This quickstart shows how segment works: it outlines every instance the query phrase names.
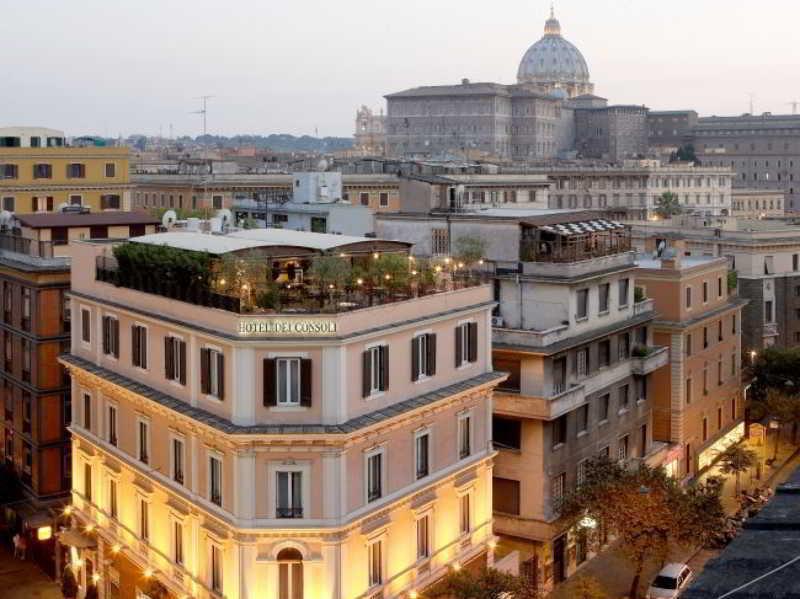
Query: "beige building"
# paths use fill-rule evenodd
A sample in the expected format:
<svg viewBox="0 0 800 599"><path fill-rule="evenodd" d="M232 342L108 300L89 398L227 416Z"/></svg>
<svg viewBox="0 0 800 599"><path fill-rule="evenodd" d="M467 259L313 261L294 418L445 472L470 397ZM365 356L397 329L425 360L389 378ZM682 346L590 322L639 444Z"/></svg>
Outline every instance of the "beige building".
<svg viewBox="0 0 800 599"><path fill-rule="evenodd" d="M728 290L728 262L725 258L681 256L682 243L676 243L673 248L662 252L662 258L639 258L635 276L637 285L653 300L658 317L653 324L653 337L656 344L670 348L670 365L652 374L653 438L671 445L662 465L676 478L692 477L708 467L726 448L744 437L744 412L741 393L741 344L742 308L747 303ZM649 248L655 252L654 239Z"/></svg>
<svg viewBox="0 0 800 599"><path fill-rule="evenodd" d="M731 214L736 217L747 219L777 218L785 216L784 192L779 190L743 189L733 188L732 193L732 209Z"/></svg>
<svg viewBox="0 0 800 599"><path fill-rule="evenodd" d="M414 262L408 259L410 283L402 287L362 280L343 290L316 280L309 268L316 255L333 255L360 268L390 252L405 256L408 244L273 229L241 231L223 237L181 232L145 236L130 242L140 261L156 248L176 254L178 263L196 265L197 252L211 253L207 284L173 267L173 284L163 280L158 264L130 269L128 261L112 259L110 244L78 243L72 265L72 349L61 361L71 372L73 405L73 528L63 536L84 589L96 573L107 597L140 598L155 589L173 598L283 599L387 597L413 596L451 569L493 562L492 499L491 392L504 375L491 370L491 286L443 276L432 285L414 283ZM226 259L244 256L270 265L245 278L227 282Z"/></svg>

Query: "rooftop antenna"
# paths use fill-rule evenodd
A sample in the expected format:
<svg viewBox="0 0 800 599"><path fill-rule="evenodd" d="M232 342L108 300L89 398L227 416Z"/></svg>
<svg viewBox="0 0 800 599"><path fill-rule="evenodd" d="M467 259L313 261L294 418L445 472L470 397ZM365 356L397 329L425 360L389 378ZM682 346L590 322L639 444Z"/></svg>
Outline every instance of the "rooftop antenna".
<svg viewBox="0 0 800 599"><path fill-rule="evenodd" d="M796 100L786 103L791 106L792 106L792 114L797 116L798 106L800 106L800 101Z"/></svg>
<svg viewBox="0 0 800 599"><path fill-rule="evenodd" d="M207 132L207 103L208 99L215 97L211 95L204 95L197 98L201 100L202 104L202 108L198 111L191 112L191 114L198 114L202 115L203 129L203 136L206 136Z"/></svg>
<svg viewBox="0 0 800 599"><path fill-rule="evenodd" d="M215 96L209 95L203 95L197 98L201 100L202 104L201 110L192 112L192 114L202 114L204 144L203 142L203 154L204 168L208 168L207 140L205 138L207 134L207 101ZM207 203L208 200L208 187L209 173L203 173L207 176L204 177L204 198Z"/></svg>
<svg viewBox="0 0 800 599"><path fill-rule="evenodd" d="M754 105L755 93L753 92L748 92L749 100L749 114L753 115L755 114Z"/></svg>

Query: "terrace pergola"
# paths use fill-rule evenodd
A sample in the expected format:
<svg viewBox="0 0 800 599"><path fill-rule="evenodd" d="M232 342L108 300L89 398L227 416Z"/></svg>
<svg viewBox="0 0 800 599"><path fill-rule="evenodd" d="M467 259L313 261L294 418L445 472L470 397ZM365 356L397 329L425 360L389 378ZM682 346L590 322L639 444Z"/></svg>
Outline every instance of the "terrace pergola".
<svg viewBox="0 0 800 599"><path fill-rule="evenodd" d="M574 262L629 251L631 247L631 237L629 228L617 222L604 219L592 219L579 221L538 224L522 222L520 257L521 261L532 262Z"/></svg>

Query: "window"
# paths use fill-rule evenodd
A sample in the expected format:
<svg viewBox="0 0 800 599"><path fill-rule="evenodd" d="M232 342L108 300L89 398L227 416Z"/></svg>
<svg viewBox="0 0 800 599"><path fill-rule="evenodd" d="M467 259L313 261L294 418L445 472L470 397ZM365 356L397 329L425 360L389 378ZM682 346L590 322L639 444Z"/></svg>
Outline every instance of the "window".
<svg viewBox="0 0 800 599"><path fill-rule="evenodd" d="M30 287L21 287L22 295L22 315L21 328L26 331L30 331L31 317L31 305L32 293Z"/></svg>
<svg viewBox="0 0 800 599"><path fill-rule="evenodd" d="M607 422L609 414L610 398L610 394L607 393L599 397L598 412L598 418L599 422Z"/></svg>
<svg viewBox="0 0 800 599"><path fill-rule="evenodd" d="M81 311L81 338L83 342L87 344L91 342L91 314L88 309L82 308Z"/></svg>
<svg viewBox="0 0 800 599"><path fill-rule="evenodd" d="M588 430L589 410L589 404L584 404L577 409L577 431L579 437Z"/></svg>
<svg viewBox="0 0 800 599"><path fill-rule="evenodd" d="M610 284L606 283L600 285L598 289L599 295L599 313L604 313L608 312L609 308Z"/></svg>
<svg viewBox="0 0 800 599"><path fill-rule="evenodd" d="M619 439L618 444L618 460L623 461L627 459L629 454L629 436L625 435Z"/></svg>
<svg viewBox="0 0 800 599"><path fill-rule="evenodd" d="M641 457L645 457L647 453L648 441L647 424L642 424L640 428L640 445Z"/></svg>
<svg viewBox="0 0 800 599"><path fill-rule="evenodd" d="M708 282L704 281L702 285L702 288L703 302L706 303L708 302Z"/></svg>
<svg viewBox="0 0 800 599"><path fill-rule="evenodd" d="M149 504L144 498L139 498L139 538L147 542L149 539Z"/></svg>
<svg viewBox="0 0 800 599"><path fill-rule="evenodd" d="M774 260L773 256L765 256L764 261L764 274L769 275L774 274Z"/></svg>
<svg viewBox="0 0 800 599"><path fill-rule="evenodd" d="M565 414L553 421L553 447L554 449L567 442L567 415Z"/></svg>
<svg viewBox="0 0 800 599"><path fill-rule="evenodd" d="M411 349L412 355L411 365L412 371L412 381L416 381L429 376L434 376L436 369L436 335L431 333L416 335L412 340L412 345Z"/></svg>
<svg viewBox="0 0 800 599"><path fill-rule="evenodd" d="M721 319L718 323L718 341L721 342L723 341L723 323Z"/></svg>
<svg viewBox="0 0 800 599"><path fill-rule="evenodd" d="M117 407L112 404L108 404L107 409L107 439L110 444L116 447L118 445L117 428Z"/></svg>
<svg viewBox="0 0 800 599"><path fill-rule="evenodd" d="M303 590L303 559L302 555L298 550L291 548L287 548L280 551L277 556L279 575L279 584L278 597L281 599L303 599L304 595Z"/></svg>
<svg viewBox="0 0 800 599"><path fill-rule="evenodd" d="M471 493L464 493L460 498L460 532L463 536L469 534L472 530L471 498Z"/></svg>
<svg viewBox="0 0 800 599"><path fill-rule="evenodd" d="M417 559L422 560L427 559L430 555L430 515L426 514L416 520Z"/></svg>
<svg viewBox="0 0 800 599"><path fill-rule="evenodd" d="M424 431L415 434L415 478L418 480L428 476L430 471L430 431Z"/></svg>
<svg viewBox="0 0 800 599"><path fill-rule="evenodd" d="M105 177L108 178L112 178L116 176L116 164L114 163L106 163L105 166Z"/></svg>
<svg viewBox="0 0 800 599"><path fill-rule="evenodd" d="M214 544L211 544L210 551L210 586L215 593L222 594L222 552L221 548Z"/></svg>
<svg viewBox="0 0 800 599"><path fill-rule="evenodd" d="M87 501L92 502L92 466L88 463L84 463L84 495Z"/></svg>
<svg viewBox="0 0 800 599"><path fill-rule="evenodd" d="M165 349L164 353L165 359L165 379L173 381L185 385L186 383L186 345L185 341L170 335L164 337Z"/></svg>
<svg viewBox="0 0 800 599"><path fill-rule="evenodd" d="M581 377L587 376L588 374L589 351L587 347L576 351L576 367L577 375Z"/></svg>
<svg viewBox="0 0 800 599"><path fill-rule="evenodd" d="M0 179L18 179L18 166L14 164L0 164ZM3 209L7 209L4 205ZM14 198L7 198L10 199Z"/></svg>
<svg viewBox="0 0 800 599"><path fill-rule="evenodd" d="M120 195L116 194L104 194L100 196L100 210L119 210L121 207L121 199Z"/></svg>
<svg viewBox="0 0 800 599"><path fill-rule="evenodd" d="M103 316L102 322L103 338L103 353L108 356L111 356L115 358L119 358L119 322L115 317L109 316Z"/></svg>
<svg viewBox="0 0 800 599"><path fill-rule="evenodd" d="M61 304L62 308L61 312L62 332L67 333L71 332L71 323L72 319L71 314L71 298L65 293L61 293Z"/></svg>
<svg viewBox="0 0 800 599"><path fill-rule="evenodd" d="M722 277L718 277L717 282L718 299L723 297L723 281Z"/></svg>
<svg viewBox="0 0 800 599"><path fill-rule="evenodd" d="M619 304L620 308L627 306L629 302L629 298L630 282L628 278L618 280L618 286Z"/></svg>
<svg viewBox="0 0 800 599"><path fill-rule="evenodd" d="M685 290L685 307L690 310L692 303L692 290L691 286L687 286Z"/></svg>
<svg viewBox="0 0 800 599"><path fill-rule="evenodd" d="M708 328L704 326L703 331L703 347L704 349L709 347L709 343Z"/></svg>
<svg viewBox="0 0 800 599"><path fill-rule="evenodd" d="M263 389L264 397L264 405L270 407L310 407L312 398L312 360L303 358L287 358L264 359L264 385Z"/></svg>
<svg viewBox="0 0 800 599"><path fill-rule="evenodd" d="M478 342L477 337L478 325L474 322L459 324L455 329L455 364L456 368L469 363L477 362L477 356Z"/></svg>
<svg viewBox="0 0 800 599"><path fill-rule="evenodd" d="M208 348L201 348L201 393L214 397L220 400L224 400L224 354L214 349Z"/></svg>
<svg viewBox="0 0 800 599"><path fill-rule="evenodd" d="M171 440L171 471L172 479L179 484L184 484L184 443L183 439L174 436Z"/></svg>
<svg viewBox="0 0 800 599"><path fill-rule="evenodd" d="M32 349L32 343L28 338L23 338L21 343L22 347L22 357L23 361L22 366L22 380L25 382L31 382Z"/></svg>
<svg viewBox="0 0 800 599"><path fill-rule="evenodd" d="M431 232L432 237L431 240L432 246L431 250L433 256L441 256L449 254L449 238L447 228L434 228Z"/></svg>
<svg viewBox="0 0 800 599"><path fill-rule="evenodd" d="M731 325L731 331L732 335L736 335L737 333L737 318L735 313L733 316L732 314Z"/></svg>
<svg viewBox="0 0 800 599"><path fill-rule="evenodd" d="M388 389L389 377L389 345L379 345L367 349L362 355L362 397L368 397L384 391Z"/></svg>
<svg viewBox="0 0 800 599"><path fill-rule="evenodd" d="M599 367L607 367L610 363L610 355L611 351L610 346L610 340L606 339L598 343L598 349Z"/></svg>
<svg viewBox="0 0 800 599"><path fill-rule="evenodd" d="M212 203L213 209L218 210L223 208L223 197L219 195L214 195L212 198Z"/></svg>
<svg viewBox="0 0 800 599"><path fill-rule="evenodd" d="M84 392L83 397L83 428L87 430L87 431L91 431L92 427L92 399L90 394Z"/></svg>
<svg viewBox="0 0 800 599"><path fill-rule="evenodd" d="M11 212L15 211L15 197L2 197L2 209Z"/></svg>
<svg viewBox="0 0 800 599"><path fill-rule="evenodd" d="M33 179L48 179L52 178L52 165L48 164L33 164Z"/></svg>
<svg viewBox="0 0 800 599"><path fill-rule="evenodd" d="M630 332L625 332L619 336L618 341L618 360L627 360L630 356L630 349L631 345L630 340Z"/></svg>
<svg viewBox="0 0 800 599"><path fill-rule="evenodd" d="M85 178L86 174L85 164L75 163L67 164L67 178Z"/></svg>
<svg viewBox="0 0 800 599"><path fill-rule="evenodd" d="M458 421L458 451L459 459L465 459L471 455L472 435L472 416L470 412L459 416Z"/></svg>
<svg viewBox="0 0 800 599"><path fill-rule="evenodd" d="M708 426L707 417L704 417L702 423L702 438L703 442L707 441L708 435Z"/></svg>
<svg viewBox="0 0 800 599"><path fill-rule="evenodd" d="M576 318L579 319L584 319L588 317L588 298L589 290L587 289L577 290L577 295Z"/></svg>
<svg viewBox="0 0 800 599"><path fill-rule="evenodd" d="M211 455L208 461L209 500L220 507L222 504L222 462L219 457Z"/></svg>
<svg viewBox="0 0 800 599"><path fill-rule="evenodd" d="M723 411L722 407L718 407L717 412L717 429L721 431L723 424Z"/></svg>
<svg viewBox="0 0 800 599"><path fill-rule="evenodd" d="M552 501L557 506L564 497L564 495L566 488L566 473L561 473L553 478L551 483L552 487L551 492Z"/></svg>
<svg viewBox="0 0 800 599"><path fill-rule="evenodd" d="M388 200L388 196L389 194L385 192L381 192L379 196L379 202L381 207L387 207L389 204Z"/></svg>
<svg viewBox="0 0 800 599"><path fill-rule="evenodd" d="M108 478L109 486L109 512L111 517L115 519L118 517L118 509L117 486L117 481L113 478Z"/></svg>
<svg viewBox="0 0 800 599"><path fill-rule="evenodd" d="M302 486L302 471L278 471L276 474L276 518L303 518Z"/></svg>
<svg viewBox="0 0 800 599"><path fill-rule="evenodd" d="M586 480L587 468L589 462L588 458L579 461L577 465L576 478L576 483L579 487L584 484Z"/></svg>
<svg viewBox="0 0 800 599"><path fill-rule="evenodd" d="M370 588L382 585L383 583L383 563L382 540L378 540L371 542L368 546L368 566L369 570L368 583Z"/></svg>
<svg viewBox="0 0 800 599"><path fill-rule="evenodd" d="M764 302L764 313L765 323L771 323L774 321L773 304L772 300L768 300Z"/></svg>
<svg viewBox="0 0 800 599"><path fill-rule="evenodd" d="M618 396L619 410L624 411L628 409L629 403L629 385L625 384L620 387L618 391Z"/></svg>
<svg viewBox="0 0 800 599"><path fill-rule="evenodd" d="M367 475L366 479L367 485L367 501L372 502L382 497L383 493L383 453L380 449L379 451L367 455L366 461Z"/></svg>
<svg viewBox="0 0 800 599"><path fill-rule="evenodd" d="M138 460L146 464L149 464L149 423L142 419L138 420L137 434Z"/></svg>
<svg viewBox="0 0 800 599"><path fill-rule="evenodd" d="M133 366L143 369L147 369L147 328L140 325L132 325L131 329L132 349L132 362Z"/></svg>
<svg viewBox="0 0 800 599"><path fill-rule="evenodd" d="M687 333L685 340L685 353L687 357L692 355L692 335L691 333Z"/></svg>
<svg viewBox="0 0 800 599"><path fill-rule="evenodd" d="M517 450L521 450L521 429L522 425L521 421L496 415L494 414L492 424L492 440L495 448Z"/></svg>
<svg viewBox="0 0 800 599"><path fill-rule="evenodd" d="M730 400L730 404L731 420L735 421L737 417L737 412L736 399L735 397Z"/></svg>
<svg viewBox="0 0 800 599"><path fill-rule="evenodd" d="M734 352L731 356L731 377L735 377L737 370L737 356Z"/></svg>
<svg viewBox="0 0 800 599"><path fill-rule="evenodd" d="M80 195L70 195L69 198L69 204L73 206L81 206L82 204L82 196Z"/></svg>
<svg viewBox="0 0 800 599"><path fill-rule="evenodd" d="M359 194L360 200L360 204L363 206L369 206L369 193L367 192L362 192Z"/></svg>
<svg viewBox="0 0 800 599"><path fill-rule="evenodd" d="M172 524L172 555L174 563L178 565L183 565L184 561L183 548L183 527L181 522L175 519Z"/></svg>

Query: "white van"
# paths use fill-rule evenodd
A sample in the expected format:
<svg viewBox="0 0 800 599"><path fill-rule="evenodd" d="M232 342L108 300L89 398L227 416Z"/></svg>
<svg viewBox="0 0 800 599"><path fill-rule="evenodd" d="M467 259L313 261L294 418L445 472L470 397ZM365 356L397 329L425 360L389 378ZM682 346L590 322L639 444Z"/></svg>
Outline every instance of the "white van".
<svg viewBox="0 0 800 599"><path fill-rule="evenodd" d="M686 564L680 563L671 563L664 566L655 578L648 589L646 596L647 599L674 599L680 596L681 592L689 583L693 576L693 572Z"/></svg>

